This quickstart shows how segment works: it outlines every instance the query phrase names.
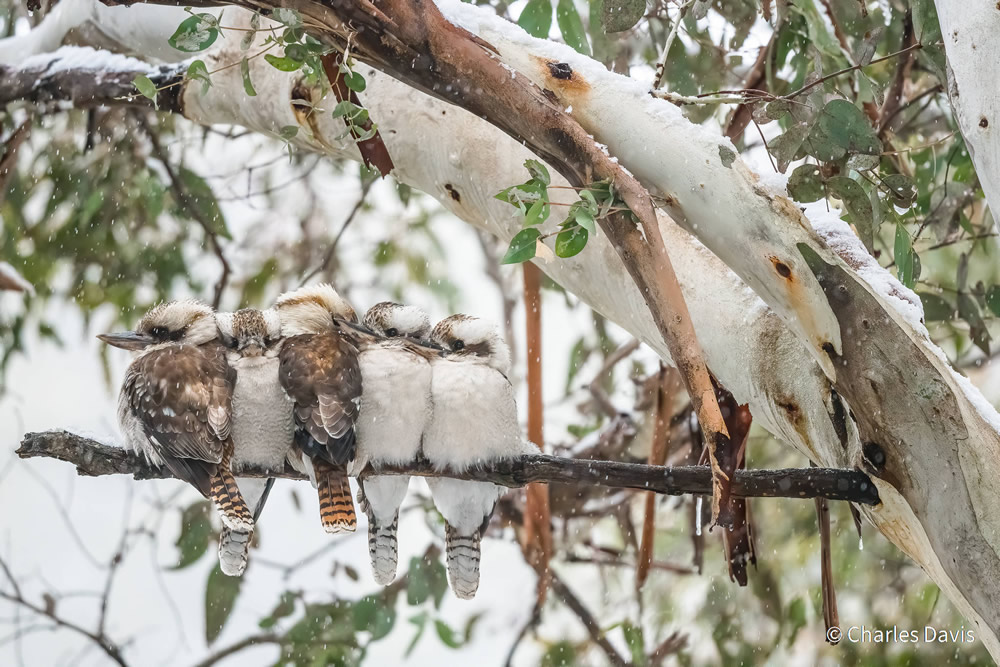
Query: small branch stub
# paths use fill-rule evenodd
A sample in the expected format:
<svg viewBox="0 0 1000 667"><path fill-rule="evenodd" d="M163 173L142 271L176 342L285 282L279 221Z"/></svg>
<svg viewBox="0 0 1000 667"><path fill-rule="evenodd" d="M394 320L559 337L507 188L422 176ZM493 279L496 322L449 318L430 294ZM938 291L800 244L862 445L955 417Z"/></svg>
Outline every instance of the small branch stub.
<svg viewBox="0 0 1000 667"><path fill-rule="evenodd" d="M444 476L462 479L493 482L506 487L520 487L532 482L583 484L651 491L667 495L710 495L712 491L712 474L709 466L680 466L668 467L619 462L575 459L544 455L528 455L459 473L435 471L427 462L417 462L409 466L379 469L379 474L405 474L419 476ZM732 478L732 494L736 497L822 498L874 505L880 502L877 489L867 475L860 471L823 468L774 470L739 470ZM47 431L26 434L17 453L20 458L52 458L74 464L81 476L131 474L136 480L172 478L168 470L151 465L132 452L64 431ZM283 471L241 470L240 477L270 477L302 480L306 477L287 466Z"/></svg>

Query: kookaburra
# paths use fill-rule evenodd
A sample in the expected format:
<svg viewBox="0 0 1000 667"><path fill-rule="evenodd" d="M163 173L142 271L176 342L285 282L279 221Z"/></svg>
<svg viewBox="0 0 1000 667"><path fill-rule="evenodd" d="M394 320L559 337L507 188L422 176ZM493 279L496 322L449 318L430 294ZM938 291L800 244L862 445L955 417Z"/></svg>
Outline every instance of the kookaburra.
<svg viewBox="0 0 1000 667"><path fill-rule="evenodd" d="M174 476L189 483L214 502L226 527L233 531L252 531L253 518L230 471L230 462L233 454L232 423L232 399L237 373L227 364L225 347L219 342L213 309L196 301L176 301L159 305L147 312L133 332L99 335L100 339L113 346L132 351L135 357L127 370L120 394L118 416L127 447L143 454L151 464L168 467Z"/></svg>
<svg viewBox="0 0 1000 667"><path fill-rule="evenodd" d="M419 455L422 437L430 414L431 368L429 358L437 354L429 348L415 343L429 335L430 327L428 315L418 308L390 302L382 302L370 308L361 322L380 338L375 344L361 345L360 366L365 390L357 426L358 454L353 469L359 472L367 465L371 465L375 473L382 465L402 465L413 462ZM387 585L395 578L397 565L397 533L399 509L407 491L409 476L371 474L359 482L358 500L369 521L369 549L373 575L378 584Z"/></svg>
<svg viewBox="0 0 1000 667"><path fill-rule="evenodd" d="M362 379L358 361L358 350L353 341L352 328L346 324L358 321L354 309L328 283L304 287L280 296L275 307L279 315L284 339L279 357L279 379L282 387L292 401L295 426L293 457L304 465L318 491L322 524L327 533L350 532L356 530L356 517L346 465L354 459L356 446L355 424L358 417L362 391Z"/></svg>
<svg viewBox="0 0 1000 667"><path fill-rule="evenodd" d="M447 469L458 472L482 464L515 457L531 451L521 435L513 389L507 378L510 368L510 351L494 326L482 320L464 315L454 315L439 322L433 329L431 339L446 350L447 354L432 361L431 397L433 410L423 441L423 455L440 471ZM451 588L460 599L474 598L479 582L480 541L503 488L493 483L458 480L442 477L428 477L427 481L436 507L445 519L447 567Z"/></svg>
<svg viewBox="0 0 1000 667"><path fill-rule="evenodd" d="M274 480L261 478L240 478L239 473L246 468L257 468L272 471L282 471L291 449L295 427L291 404L279 381L279 354L282 342L279 317L275 310L242 309L233 313L220 313L216 315L221 340L227 349L226 355L229 365L237 372L232 402L232 434L234 449L231 467L243 496L256 522L259 518ZM220 538L219 555L221 570L229 576L241 576L247 564L251 532L235 532L224 527Z"/></svg>

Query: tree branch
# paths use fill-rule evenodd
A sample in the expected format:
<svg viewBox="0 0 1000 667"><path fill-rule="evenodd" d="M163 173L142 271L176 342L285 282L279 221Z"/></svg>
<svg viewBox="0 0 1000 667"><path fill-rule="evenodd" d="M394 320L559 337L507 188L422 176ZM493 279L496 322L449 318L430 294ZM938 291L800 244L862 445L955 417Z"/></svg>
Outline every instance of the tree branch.
<svg viewBox="0 0 1000 667"><path fill-rule="evenodd" d="M666 467L607 461L583 460L544 455L528 455L459 473L437 471L428 463L420 462L404 467L380 468L379 474L404 474L418 476L440 476L491 482L508 487L520 487L533 482L555 482L648 490L667 495L712 494L711 470L706 466L684 466ZM813 468L809 469L747 470L738 472L733 478L732 493L736 497L826 498L832 500L844 500L874 506L880 502L878 492L866 474L855 470ZM169 470L151 465L132 452L64 431L48 431L26 434L16 454L23 459L39 457L52 458L74 464L82 477L128 474L139 480L172 478ZM249 469L239 472L243 477L269 477L304 480L305 476L287 466L282 472Z"/></svg>

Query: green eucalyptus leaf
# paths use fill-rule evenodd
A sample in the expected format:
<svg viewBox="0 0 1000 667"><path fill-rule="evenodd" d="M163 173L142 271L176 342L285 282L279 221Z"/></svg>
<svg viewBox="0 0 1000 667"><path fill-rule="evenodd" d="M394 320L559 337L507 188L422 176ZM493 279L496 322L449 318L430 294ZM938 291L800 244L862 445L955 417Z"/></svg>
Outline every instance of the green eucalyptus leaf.
<svg viewBox="0 0 1000 667"><path fill-rule="evenodd" d="M138 75L131 81L141 95L153 101L155 106L157 100L157 88L149 78L144 75Z"/></svg>
<svg viewBox="0 0 1000 667"><path fill-rule="evenodd" d="M239 595L243 577L231 577L222 573L220 568L217 564L210 574L206 585L205 596L205 635L206 643L211 645L219 635L230 616Z"/></svg>
<svg viewBox="0 0 1000 667"><path fill-rule="evenodd" d="M548 202L540 199L532 204L529 208L525 216L524 226L534 226L543 223L548 217L550 213L550 206Z"/></svg>
<svg viewBox="0 0 1000 667"><path fill-rule="evenodd" d="M953 319L958 309L942 297L936 294L927 292L919 292L918 295L921 301L923 308L925 322L938 321L949 321ZM989 306L988 298L987 302Z"/></svg>
<svg viewBox="0 0 1000 667"><path fill-rule="evenodd" d="M601 25L606 33L622 32L633 28L642 18L646 10L646 0L604 0L601 17Z"/></svg>
<svg viewBox="0 0 1000 667"><path fill-rule="evenodd" d="M993 285L986 291L985 300L986 305L993 314L1000 317L1000 285Z"/></svg>
<svg viewBox="0 0 1000 667"><path fill-rule="evenodd" d="M804 142L812 130L812 125L802 122L793 125L781 135L772 140L768 146L769 151L776 160L779 171L784 173L790 163L799 157Z"/></svg>
<svg viewBox="0 0 1000 667"><path fill-rule="evenodd" d="M826 104L810 134L807 146L809 153L821 161L837 160L849 153L860 153L870 155L881 154L882 146L876 131L871 125L863 111L847 100L837 99Z"/></svg>
<svg viewBox="0 0 1000 667"><path fill-rule="evenodd" d="M265 54L264 57L269 64L276 69L286 72L290 72L298 70L302 65L301 61L292 59L287 57L279 57L272 54Z"/></svg>
<svg viewBox="0 0 1000 667"><path fill-rule="evenodd" d="M882 179L882 183L887 187L891 195L893 203L900 208L907 208L912 205L917 195L916 189L912 180L908 177L902 174L892 174Z"/></svg>
<svg viewBox="0 0 1000 667"><path fill-rule="evenodd" d="M531 35L535 37L544 39L548 38L551 27L552 19L552 5L551 0L529 0L518 19L518 25Z"/></svg>
<svg viewBox="0 0 1000 667"><path fill-rule="evenodd" d="M212 85L210 74L204 61L199 59L192 62L189 66L185 75L188 80L199 80L203 82L202 91L202 95L206 94Z"/></svg>
<svg viewBox="0 0 1000 667"><path fill-rule="evenodd" d="M974 298L965 293L958 294L958 312L960 317L967 322L970 328L970 336L974 344L981 349L987 357L990 353L990 347L991 337L987 328L981 316L979 308Z"/></svg>
<svg viewBox="0 0 1000 667"><path fill-rule="evenodd" d="M566 228L557 235L555 246L555 253L558 257L565 258L573 257L581 252L586 245L589 235L587 230L581 226L572 225Z"/></svg>
<svg viewBox="0 0 1000 667"><path fill-rule="evenodd" d="M904 286L912 288L915 282L914 269L914 256L912 248L912 244L908 233L904 225L897 223L894 242L894 258L897 268L897 274L900 281Z"/></svg>
<svg viewBox="0 0 1000 667"><path fill-rule="evenodd" d="M872 253L874 240L873 216L872 205L868 195L858 182L842 175L831 179L826 183L831 193L842 201L847 212L850 216L859 236L868 250Z"/></svg>
<svg viewBox="0 0 1000 667"><path fill-rule="evenodd" d="M212 505L207 501L197 501L183 510L181 516L181 528L180 533L175 544L179 552L178 563L171 569L183 569L198 561L206 551L213 540L215 532L211 523Z"/></svg>
<svg viewBox="0 0 1000 667"><path fill-rule="evenodd" d="M247 95L252 97L258 95L251 81L249 67L249 62L247 57L243 57L240 64L240 69L244 88Z"/></svg>
<svg viewBox="0 0 1000 667"><path fill-rule="evenodd" d="M351 71L344 75L344 81L346 86L351 90L358 93L363 92L366 88L366 79L358 72Z"/></svg>
<svg viewBox="0 0 1000 667"><path fill-rule="evenodd" d="M810 164L805 164L795 168L789 178L786 186L789 195L796 201L803 203L815 202L823 198L826 193L818 166Z"/></svg>
<svg viewBox="0 0 1000 667"><path fill-rule="evenodd" d="M590 50L582 20L572 0L559 0L556 9L556 18L562 35L566 43L582 54L590 56Z"/></svg>
<svg viewBox="0 0 1000 667"><path fill-rule="evenodd" d="M501 264L509 264L522 263L535 257L536 251L536 243L541 235L540 231L536 228L526 228L517 233L512 239L507 252L501 260Z"/></svg>
<svg viewBox="0 0 1000 667"><path fill-rule="evenodd" d="M551 180L549 172L545 165L538 161L533 159L529 159L525 161L524 166L529 172L532 178L547 187L551 182Z"/></svg>
<svg viewBox="0 0 1000 667"><path fill-rule="evenodd" d="M173 48L185 52L197 52L208 48L215 42L219 35L217 20L211 14L196 14L182 21L172 36L168 38L168 42Z"/></svg>

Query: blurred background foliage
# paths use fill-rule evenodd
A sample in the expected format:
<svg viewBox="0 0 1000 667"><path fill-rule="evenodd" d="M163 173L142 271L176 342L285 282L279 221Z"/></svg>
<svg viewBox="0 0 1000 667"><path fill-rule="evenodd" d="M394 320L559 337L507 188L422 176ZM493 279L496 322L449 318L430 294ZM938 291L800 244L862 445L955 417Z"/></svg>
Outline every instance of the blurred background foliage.
<svg viewBox="0 0 1000 667"><path fill-rule="evenodd" d="M200 128L167 115L122 108L83 111L15 105L0 112L0 221L0 256L36 287L36 294L0 312L0 388L9 362L32 339L60 340L59 303L108 328L131 325L139 313L160 300L192 295L226 308L263 304L307 279L329 280L357 300L376 294L452 312L468 295L469 276L455 271L454 222L432 199L350 163L324 161L235 127ZM691 121L720 127L770 184L788 178L789 193L798 201L840 210L879 261L920 294L932 334L957 366L970 373L991 359L1000 307L994 224L945 94L944 56L932 0L589 0L476 0L536 35L558 39L652 86L667 41L671 41L659 94L680 102ZM659 498L654 568L641 592L633 586L642 494L552 486L556 547L553 571L585 600L603 633L631 664L814 664L931 665L990 661L981 643L824 643L816 512L811 502L754 500L757 563L744 589L729 581L719 531L700 530L694 499ZM564 347L543 351L567 371L545 381L565 390L545 407L549 449L578 457L644 461L652 438L650 384L659 369L645 348L609 362L629 337L546 280L546 325L563 331ZM440 550L432 544L421 557L400 565L400 578L388 588L351 600L295 588L278 591L273 606L247 634L280 647L279 665L360 665L369 647L402 625L411 636L400 661L420 642L436 641L455 648L477 640L478 614L452 626L437 614L447 590ZM913 563L866 525L863 551L847 506L832 506L835 579L843 624L885 629L960 628L964 621ZM545 618L567 613L564 597L551 592L537 628L526 630L515 664L604 664L608 658L591 635L559 633ZM175 569L185 569L214 558L218 527L200 500L163 515L178 524ZM499 294L516 358L523 359L524 340L513 317L520 302L520 271L497 265L502 251L492 239L476 238L481 257L472 269ZM205 582L205 643L210 649L256 571L242 580L223 577L216 567ZM671 462L696 462L702 449L685 397L673 404ZM747 450L749 467L807 466L806 461L755 428ZM520 520L521 497L515 492L502 501L489 534L510 541ZM11 0L0 0L0 37L40 21ZM439 537L440 521L426 497L417 497L411 507ZM356 581L368 576L340 563L337 553L322 553L335 575ZM27 123L28 136L13 153L15 136ZM688 639L669 644L675 631ZM731 91L753 90L737 100Z"/></svg>

